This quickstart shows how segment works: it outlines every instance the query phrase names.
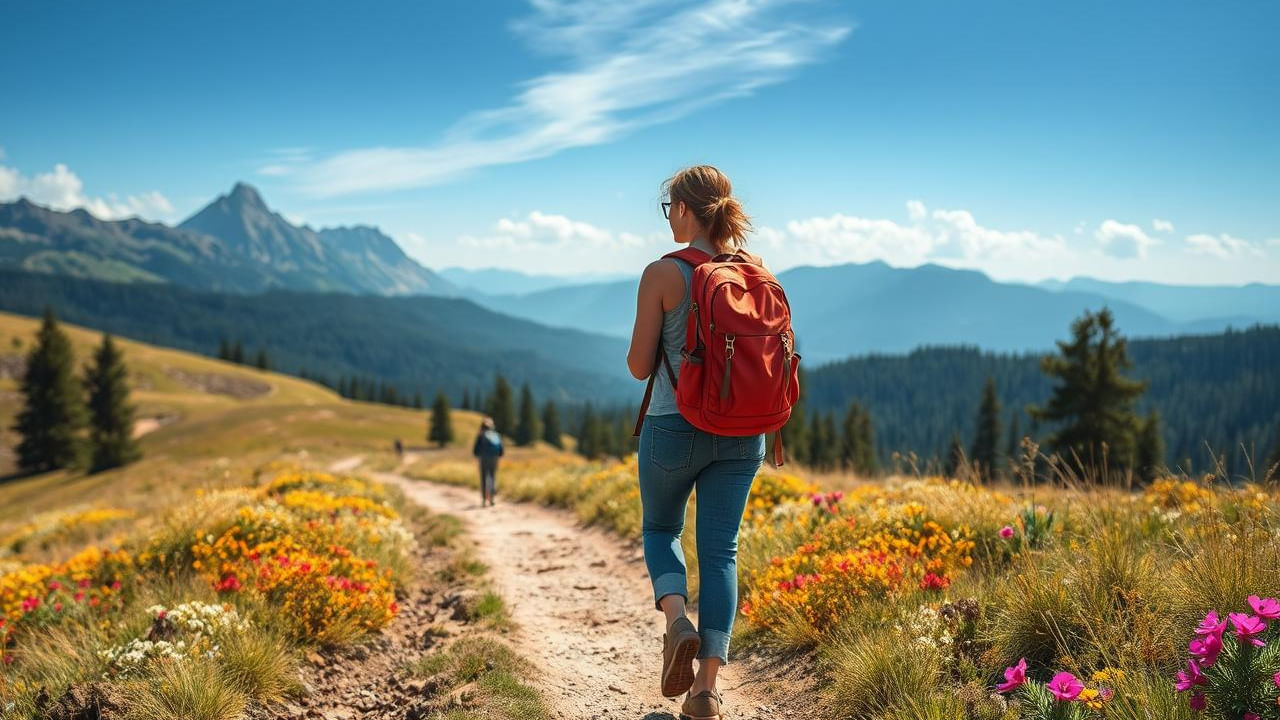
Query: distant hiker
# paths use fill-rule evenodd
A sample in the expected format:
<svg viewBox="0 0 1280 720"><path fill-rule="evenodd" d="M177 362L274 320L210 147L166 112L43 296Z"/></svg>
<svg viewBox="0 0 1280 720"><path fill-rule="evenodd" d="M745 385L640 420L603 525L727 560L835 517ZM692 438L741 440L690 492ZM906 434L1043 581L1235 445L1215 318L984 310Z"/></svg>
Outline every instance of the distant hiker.
<svg viewBox="0 0 1280 720"><path fill-rule="evenodd" d="M394 450L398 458L402 458L404 449L401 439L397 438L394 441Z"/></svg>
<svg viewBox="0 0 1280 720"><path fill-rule="evenodd" d="M766 455L766 433L779 431L798 395L797 366L789 309L780 287L758 258L742 249L751 226L725 175L712 166L695 166L680 171L665 182L662 206L676 244L687 246L647 265L640 280L632 341L626 362L633 377L650 380L635 433L640 436L638 457L644 556L652 585L655 606L665 614L661 692L669 698L686 693L680 713L694 720L720 719L722 699L716 689L717 670L726 662L738 596L736 560L738 530L755 476ZM687 581L681 542L687 502L696 488L696 541L700 571L699 628L686 617ZM782 464L781 438L774 435L774 464ZM693 658L700 661L695 675Z"/></svg>
<svg viewBox="0 0 1280 720"><path fill-rule="evenodd" d="M479 459L482 499L482 507L486 505L493 506L496 492L496 473L498 465L498 460L504 453L502 438L495 428L495 424L492 418L485 417L482 422L473 447L473 455Z"/></svg>

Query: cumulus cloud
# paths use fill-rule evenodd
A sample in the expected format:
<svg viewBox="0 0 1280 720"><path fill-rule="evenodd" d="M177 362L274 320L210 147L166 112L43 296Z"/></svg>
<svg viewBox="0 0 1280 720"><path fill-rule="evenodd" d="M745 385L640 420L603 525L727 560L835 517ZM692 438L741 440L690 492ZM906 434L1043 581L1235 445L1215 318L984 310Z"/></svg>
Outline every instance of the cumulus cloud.
<svg viewBox="0 0 1280 720"><path fill-rule="evenodd" d="M1155 231L1160 232L1173 232L1175 228L1172 222L1167 220L1157 218L1152 220L1152 226Z"/></svg>
<svg viewBox="0 0 1280 720"><path fill-rule="evenodd" d="M501 218L495 225L492 232L483 236L461 236L460 242L471 247L517 251L545 251L549 250L570 251L577 249L603 250L641 247L647 240L636 234L624 232L616 233L582 221L577 221L562 215L533 211L522 219Z"/></svg>
<svg viewBox="0 0 1280 720"><path fill-rule="evenodd" d="M174 214L174 208L168 199L156 190L122 198L111 192L105 197L92 197L85 194L82 180L64 164L58 163L51 171L30 176L25 176L15 168L0 165L0 201L11 201L24 196L33 202L58 210L84 209L101 219L110 220L134 216L156 219L168 218Z"/></svg>
<svg viewBox="0 0 1280 720"><path fill-rule="evenodd" d="M1226 234L1215 235L1203 234L1194 234L1185 239L1189 251L1195 254L1202 254L1224 259L1246 256L1264 256L1264 251L1258 244ZM1277 243L1274 239L1271 243Z"/></svg>
<svg viewBox="0 0 1280 720"><path fill-rule="evenodd" d="M503 107L471 113L461 119L435 144L417 147L365 147L339 152L314 162L271 162L259 172L294 176L301 189L319 196L440 184L474 169L543 158L570 148L607 143L644 127L675 121L690 113L786 80L803 66L819 61L852 30L848 24L817 16L807 0L638 0L622 3L611 0L531 0L532 14L513 23L512 30L537 51L552 57L561 67L524 81L519 92Z"/></svg>
<svg viewBox="0 0 1280 720"><path fill-rule="evenodd" d="M1112 219L1104 220L1095 232L1095 237L1105 253L1120 258L1146 258L1149 247L1160 244L1159 240L1152 238L1136 225L1121 223Z"/></svg>
<svg viewBox="0 0 1280 720"><path fill-rule="evenodd" d="M984 226L967 210L937 209L931 210L921 201L913 200L906 203L908 221L906 225L890 219L867 218L842 214L788 222L782 229L762 227L753 241L785 258L783 264L884 261L897 266L912 266L935 259L955 260L970 264L985 260L1033 259L1046 257L1063 250L1064 242L1060 236L1047 236L1031 231L1007 231Z"/></svg>

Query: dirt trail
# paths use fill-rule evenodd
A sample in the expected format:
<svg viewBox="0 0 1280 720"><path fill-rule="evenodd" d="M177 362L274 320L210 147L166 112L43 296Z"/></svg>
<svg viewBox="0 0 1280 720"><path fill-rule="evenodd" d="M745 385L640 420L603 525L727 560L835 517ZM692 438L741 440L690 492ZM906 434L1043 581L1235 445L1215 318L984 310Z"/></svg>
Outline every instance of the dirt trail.
<svg viewBox="0 0 1280 720"><path fill-rule="evenodd" d="M478 491L413 480L391 473L372 473L376 479L400 485L411 499L439 512L450 513L462 519L520 628L512 639L520 653L542 670L537 682L546 699L560 717L587 720L624 719L660 720L678 715L679 699L665 700L657 689L661 658L661 615L651 606L651 588L640 551L599 530L580 527L571 514L527 503L498 502L495 507L481 508ZM744 681L745 662L723 667L718 684L725 701L725 718L760 719L778 717L762 680Z"/></svg>

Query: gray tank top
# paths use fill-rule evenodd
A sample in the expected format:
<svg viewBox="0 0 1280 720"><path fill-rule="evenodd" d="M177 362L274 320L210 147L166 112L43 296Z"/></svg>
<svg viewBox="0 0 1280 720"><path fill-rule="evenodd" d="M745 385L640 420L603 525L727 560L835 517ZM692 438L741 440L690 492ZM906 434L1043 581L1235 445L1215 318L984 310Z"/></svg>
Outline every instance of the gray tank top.
<svg viewBox="0 0 1280 720"><path fill-rule="evenodd" d="M661 342L672 368L678 379L683 350L687 332L687 317L690 306L693 267L686 262L676 259L669 259L678 266L684 279L685 288L682 300L676 307L663 313ZM675 414L679 412L676 404L675 393L665 369L659 364L649 407L645 415Z"/></svg>

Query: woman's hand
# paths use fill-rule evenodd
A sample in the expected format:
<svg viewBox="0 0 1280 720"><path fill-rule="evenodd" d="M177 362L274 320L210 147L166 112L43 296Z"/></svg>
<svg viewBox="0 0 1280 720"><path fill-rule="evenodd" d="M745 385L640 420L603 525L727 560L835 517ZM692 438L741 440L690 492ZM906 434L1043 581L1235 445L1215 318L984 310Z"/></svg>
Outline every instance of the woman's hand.
<svg viewBox="0 0 1280 720"><path fill-rule="evenodd" d="M629 370L635 379L647 379L652 372L662 328L663 312L675 308L684 297L684 279L674 260L661 259L651 263L645 268L639 283L636 312L632 338L627 360Z"/></svg>

